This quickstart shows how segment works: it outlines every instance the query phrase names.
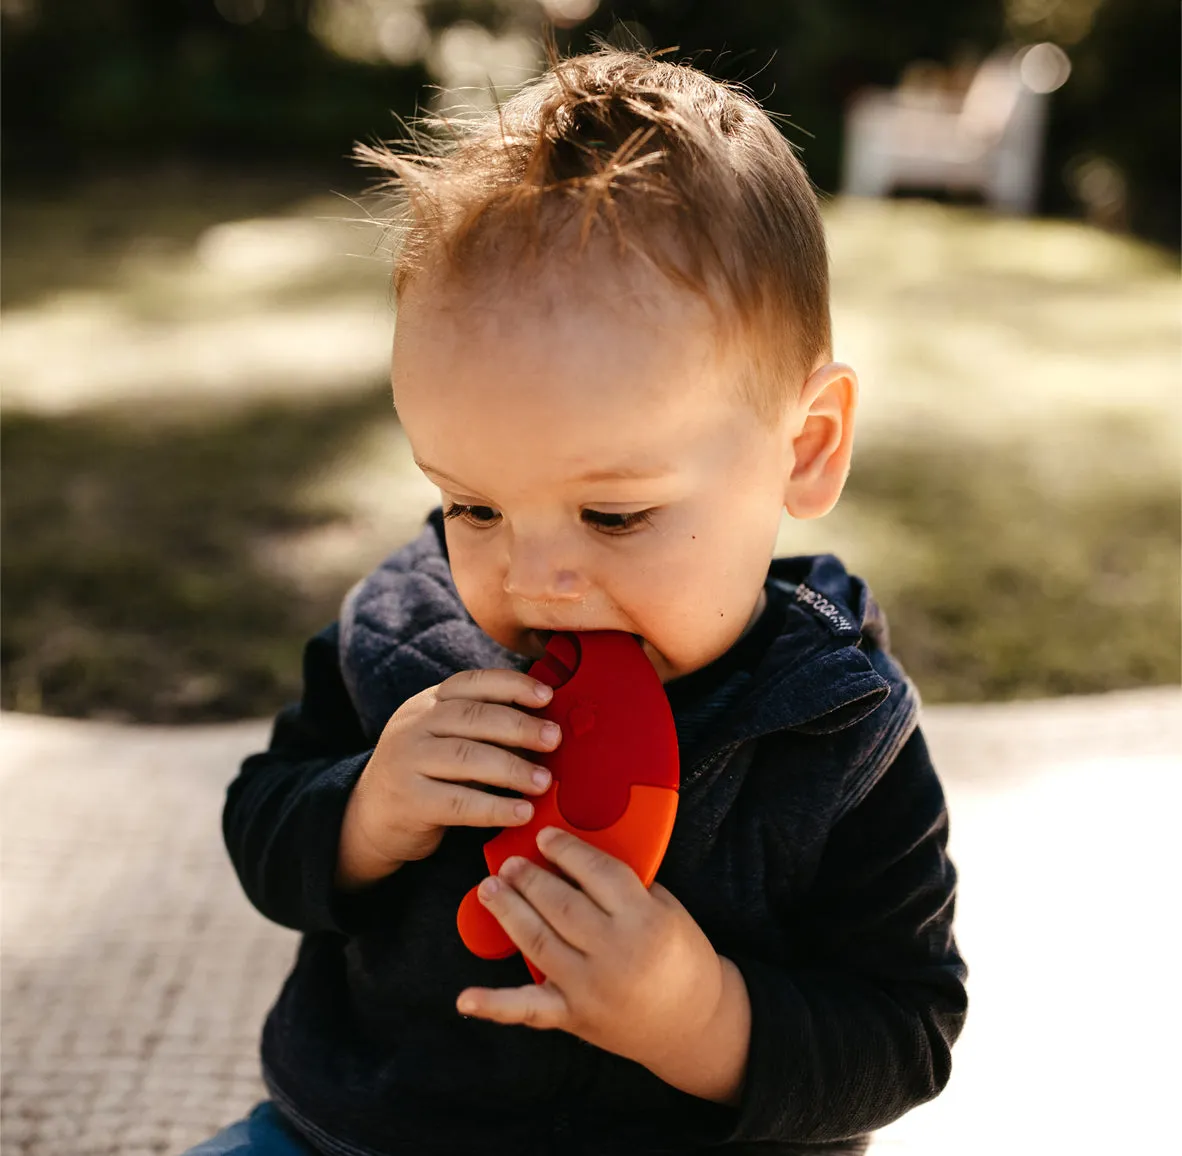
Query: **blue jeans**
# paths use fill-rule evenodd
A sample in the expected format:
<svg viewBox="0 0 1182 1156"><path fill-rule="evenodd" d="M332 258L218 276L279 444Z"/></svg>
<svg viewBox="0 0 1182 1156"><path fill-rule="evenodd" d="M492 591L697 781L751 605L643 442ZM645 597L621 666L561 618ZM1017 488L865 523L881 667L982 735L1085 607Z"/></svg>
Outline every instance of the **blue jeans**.
<svg viewBox="0 0 1182 1156"><path fill-rule="evenodd" d="M211 1138L189 1149L183 1156L316 1156L315 1150L295 1134L268 1100L256 1105L247 1117L230 1125Z"/></svg>
<svg viewBox="0 0 1182 1156"><path fill-rule="evenodd" d="M232 1124L213 1137L186 1151L182 1156L318 1156L315 1150L295 1134L268 1100L254 1106L249 1116ZM834 1156L865 1156L867 1141L850 1141L847 1146L837 1143L831 1146L822 1145L815 1150L818 1156L823 1150ZM787 1148L781 1145L756 1143L726 1149L734 1156L759 1153L788 1152ZM695 1150L694 1156L705 1156L705 1150Z"/></svg>

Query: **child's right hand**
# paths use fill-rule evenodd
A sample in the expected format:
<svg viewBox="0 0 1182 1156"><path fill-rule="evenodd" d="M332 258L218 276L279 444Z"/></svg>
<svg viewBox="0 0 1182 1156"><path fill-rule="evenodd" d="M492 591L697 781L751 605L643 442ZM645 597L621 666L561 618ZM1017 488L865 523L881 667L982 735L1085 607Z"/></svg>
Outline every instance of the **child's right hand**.
<svg viewBox="0 0 1182 1156"><path fill-rule="evenodd" d="M350 797L343 819L335 883L344 890L356 889L391 873L405 862L425 858L436 850L448 825L511 827L530 821L533 805L517 797L502 797L464 784L486 784L540 796L550 784L550 772L505 748L553 751L562 737L556 725L508 705L514 703L537 710L552 698L551 688L522 672L498 668L461 672L407 700L389 720Z"/></svg>

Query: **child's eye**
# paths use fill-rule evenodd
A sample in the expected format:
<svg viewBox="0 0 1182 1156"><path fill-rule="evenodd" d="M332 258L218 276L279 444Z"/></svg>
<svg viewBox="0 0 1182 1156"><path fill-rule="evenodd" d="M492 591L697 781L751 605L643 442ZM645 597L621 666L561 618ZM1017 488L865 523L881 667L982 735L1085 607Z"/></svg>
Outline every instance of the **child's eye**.
<svg viewBox="0 0 1182 1156"><path fill-rule="evenodd" d="M650 521L655 511L650 509L631 513L616 514L584 509L583 514L596 529L608 535L621 536ZM451 503L444 513L444 519L460 518L477 528L485 528L493 525L500 516L489 506Z"/></svg>
<svg viewBox="0 0 1182 1156"><path fill-rule="evenodd" d="M493 520L498 516L490 507L474 505L464 505L452 503L443 514L445 519L461 518L471 524L481 527L491 525ZM482 515L489 515L488 520L483 519Z"/></svg>
<svg viewBox="0 0 1182 1156"><path fill-rule="evenodd" d="M596 528L605 533L619 535L629 532L640 526L650 522L655 510L645 510L632 513L616 514L585 510L584 514Z"/></svg>

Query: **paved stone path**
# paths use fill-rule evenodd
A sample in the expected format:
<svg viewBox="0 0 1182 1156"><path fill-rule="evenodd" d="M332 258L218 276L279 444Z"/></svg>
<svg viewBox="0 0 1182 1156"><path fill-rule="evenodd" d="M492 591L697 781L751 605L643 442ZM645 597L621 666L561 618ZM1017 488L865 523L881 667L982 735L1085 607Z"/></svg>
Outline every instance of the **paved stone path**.
<svg viewBox="0 0 1182 1156"><path fill-rule="evenodd" d="M242 756L266 741L263 723L182 729L117 726L11 715L0 716L0 771L3 793L2 1143L4 1156L171 1156L240 1115L261 1095L256 1054L259 1026L291 961L298 937L263 920L243 898L221 846L219 819L224 789ZM884 1131L874 1150L886 1156L1045 1156L1171 1151L1178 1020L1178 920L1170 881L1182 772L1182 693L1166 689L1024 704L930 708L924 721L953 808L953 852L961 872L959 936L971 967L971 1014L945 1095Z"/></svg>

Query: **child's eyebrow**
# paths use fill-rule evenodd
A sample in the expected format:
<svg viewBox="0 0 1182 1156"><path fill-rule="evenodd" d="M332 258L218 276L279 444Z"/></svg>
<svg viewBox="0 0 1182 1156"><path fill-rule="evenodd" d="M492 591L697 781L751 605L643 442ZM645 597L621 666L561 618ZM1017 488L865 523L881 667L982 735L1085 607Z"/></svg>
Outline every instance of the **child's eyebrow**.
<svg viewBox="0 0 1182 1156"><path fill-rule="evenodd" d="M601 470L593 470L570 480L575 483L592 483L616 480L654 480L668 475L674 471L670 468L663 466L648 468L624 466ZM434 475L463 489L465 488L462 482L448 474L416 458L416 463L424 472Z"/></svg>

